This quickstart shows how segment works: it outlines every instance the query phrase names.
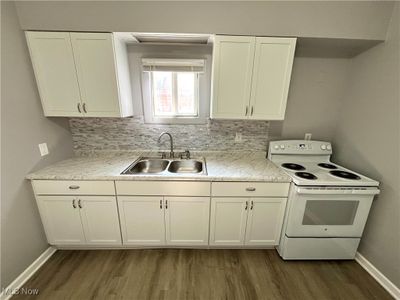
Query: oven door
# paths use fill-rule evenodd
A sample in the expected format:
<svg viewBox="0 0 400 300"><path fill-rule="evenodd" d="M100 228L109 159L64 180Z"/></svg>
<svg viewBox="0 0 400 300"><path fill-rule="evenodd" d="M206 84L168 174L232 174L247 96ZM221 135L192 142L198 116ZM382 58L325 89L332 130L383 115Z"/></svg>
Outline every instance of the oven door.
<svg viewBox="0 0 400 300"><path fill-rule="evenodd" d="M300 188L292 185L286 231L287 237L361 237L370 209L374 195L379 192L377 189L371 190L358 191L336 188L321 189L311 188Z"/></svg>

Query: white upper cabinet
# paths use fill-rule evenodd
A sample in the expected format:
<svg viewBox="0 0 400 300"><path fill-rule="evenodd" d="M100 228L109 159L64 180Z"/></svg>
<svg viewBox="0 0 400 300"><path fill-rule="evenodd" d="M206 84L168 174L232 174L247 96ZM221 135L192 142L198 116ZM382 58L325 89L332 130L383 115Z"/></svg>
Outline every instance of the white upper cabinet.
<svg viewBox="0 0 400 300"><path fill-rule="evenodd" d="M277 120L283 120L285 112L296 42L296 38L241 37L216 36L214 42L214 49L212 107L211 118L232 119Z"/></svg>
<svg viewBox="0 0 400 300"><path fill-rule="evenodd" d="M296 39L290 38L279 38L257 37L256 42L252 84L250 102L250 119L273 120L283 120L285 113L294 54Z"/></svg>
<svg viewBox="0 0 400 300"><path fill-rule="evenodd" d="M255 37L237 36L216 36L214 41L213 60L212 105L212 118L235 119L243 118L249 110L249 97L250 93L255 43Z"/></svg>
<svg viewBox="0 0 400 300"><path fill-rule="evenodd" d="M71 116L94 117L124 117L132 115L132 105L126 46L114 33L76 33L54 32L26 32L28 44L44 111L46 116Z"/></svg>
<svg viewBox="0 0 400 300"><path fill-rule="evenodd" d="M78 105L81 105L79 86L75 67L72 47L70 39L70 34L66 32L27 32L26 34L32 62L45 116L82 116L78 109Z"/></svg>

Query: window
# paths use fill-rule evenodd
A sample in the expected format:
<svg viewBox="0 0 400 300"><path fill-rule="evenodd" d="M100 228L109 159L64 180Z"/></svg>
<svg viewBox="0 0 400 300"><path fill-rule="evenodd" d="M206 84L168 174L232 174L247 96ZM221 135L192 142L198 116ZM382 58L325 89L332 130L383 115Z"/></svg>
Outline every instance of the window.
<svg viewBox="0 0 400 300"><path fill-rule="evenodd" d="M193 124L206 123L206 119L209 105L208 86L209 76L205 74L205 59L142 59L143 77L143 94L144 114L146 123Z"/></svg>
<svg viewBox="0 0 400 300"><path fill-rule="evenodd" d="M162 118L171 117L198 117L199 100L198 93L198 87L199 83L198 78L198 74L193 72L175 72L155 71L151 73L151 97L154 117Z"/></svg>

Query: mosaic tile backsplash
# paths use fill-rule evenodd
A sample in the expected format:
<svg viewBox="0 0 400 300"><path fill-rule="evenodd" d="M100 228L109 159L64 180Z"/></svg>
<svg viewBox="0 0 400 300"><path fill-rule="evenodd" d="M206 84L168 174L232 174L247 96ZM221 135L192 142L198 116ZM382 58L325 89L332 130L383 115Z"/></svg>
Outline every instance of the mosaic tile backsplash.
<svg viewBox="0 0 400 300"><path fill-rule="evenodd" d="M229 120L208 120L207 124L195 125L168 125L148 124L144 123L143 117L135 117L131 118L70 118L70 124L74 145L75 152L98 151L120 151L143 150L169 150L169 142L166 136L163 138L163 142L158 146L157 139L160 133L164 131L170 132L174 139L174 148L178 150L187 149L201 151L223 151L227 150L234 151L250 150L257 151L266 151L269 128L269 123L265 121ZM235 132L242 133L242 142L235 142Z"/></svg>

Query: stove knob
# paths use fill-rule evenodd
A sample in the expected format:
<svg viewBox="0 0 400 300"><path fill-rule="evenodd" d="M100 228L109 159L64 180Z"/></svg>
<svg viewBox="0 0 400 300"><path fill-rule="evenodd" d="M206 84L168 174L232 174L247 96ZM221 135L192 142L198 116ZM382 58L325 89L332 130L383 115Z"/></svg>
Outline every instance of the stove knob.
<svg viewBox="0 0 400 300"><path fill-rule="evenodd" d="M326 148L328 149L326 150L332 150L332 148L330 144L328 144Z"/></svg>
<svg viewBox="0 0 400 300"><path fill-rule="evenodd" d="M274 147L275 150L278 150L279 148L278 144L277 146L276 144Z"/></svg>
<svg viewBox="0 0 400 300"><path fill-rule="evenodd" d="M285 145L283 144L281 144L280 147L283 151L285 149Z"/></svg>
<svg viewBox="0 0 400 300"><path fill-rule="evenodd" d="M322 150L326 150L326 145L322 144L321 147Z"/></svg>

